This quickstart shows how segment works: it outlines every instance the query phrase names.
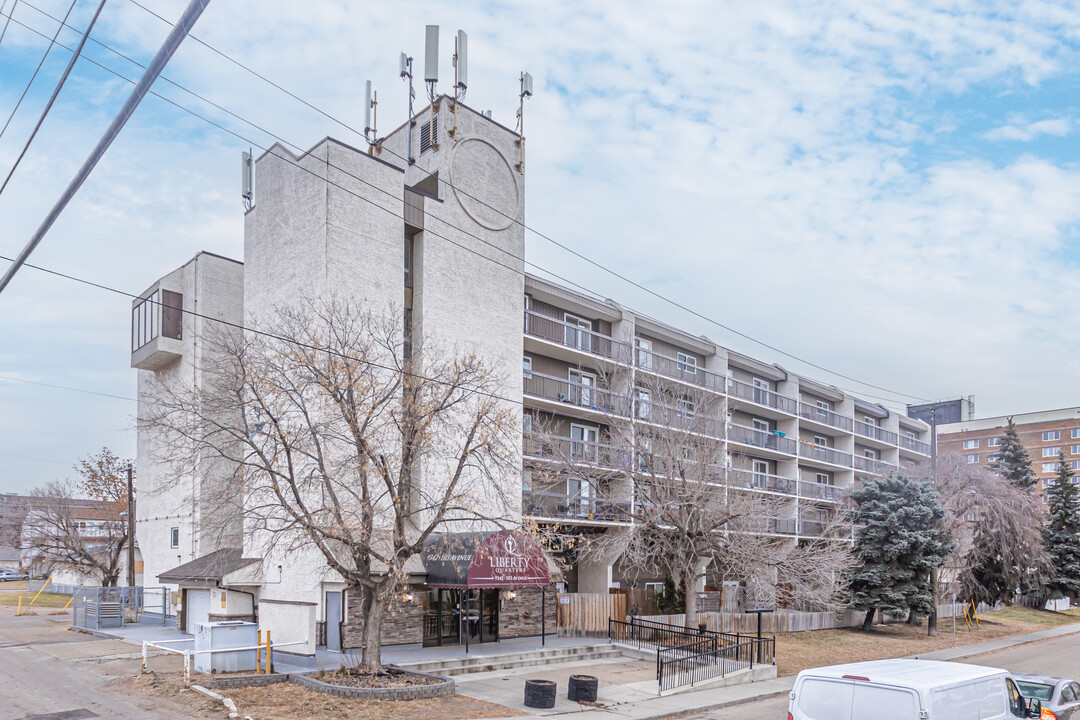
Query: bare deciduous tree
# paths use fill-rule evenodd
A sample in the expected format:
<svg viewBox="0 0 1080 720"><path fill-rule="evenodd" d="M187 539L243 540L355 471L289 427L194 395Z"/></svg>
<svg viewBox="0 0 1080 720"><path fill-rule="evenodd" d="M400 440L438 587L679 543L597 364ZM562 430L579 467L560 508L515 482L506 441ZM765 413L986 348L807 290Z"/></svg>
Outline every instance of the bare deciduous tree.
<svg viewBox="0 0 1080 720"><path fill-rule="evenodd" d="M394 595L409 573L409 562L433 533L504 526L516 522L520 495L506 492L519 467L516 434L520 427L520 409L499 398L503 382L476 354L452 355L430 343L412 349L403 335L404 318L393 312L379 314L344 300L302 300L294 306L278 308L269 322L254 325L259 332L216 332L200 340L211 348L199 388L185 389L159 382L154 390L153 409L143 421L162 435L175 472L189 474L207 460L235 469L223 492L243 496L243 520L249 548L259 553L303 554L340 575L356 603L349 616L363 619L361 671L381 672L381 625Z"/></svg>
<svg viewBox="0 0 1080 720"><path fill-rule="evenodd" d="M836 514L822 526L819 539L801 544L779 534L794 534L794 499L780 494L758 492L761 478L748 471L740 476L730 466L725 442L727 409L723 398L691 384L674 382L656 374L639 372L635 380L635 398L631 407L610 408L604 445L561 438L551 419L534 421L548 460L534 471L533 487L581 488L600 515L628 521L629 525L584 539L578 555L597 557L609 562L616 557L643 573L670 577L685 593L687 627L696 624L697 584L711 568L723 577L742 580L761 601L774 604L779 593L792 600L819 609L841 609L843 568L851 562L848 545L835 540L842 519ZM619 378L606 377L599 385L608 387ZM785 491L794 491L794 479Z"/></svg>

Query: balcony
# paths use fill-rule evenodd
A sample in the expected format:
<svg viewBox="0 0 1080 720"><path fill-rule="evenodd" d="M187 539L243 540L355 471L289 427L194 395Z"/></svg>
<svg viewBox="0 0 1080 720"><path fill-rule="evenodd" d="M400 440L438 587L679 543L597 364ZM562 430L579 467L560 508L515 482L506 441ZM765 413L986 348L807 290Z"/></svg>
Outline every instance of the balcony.
<svg viewBox="0 0 1080 720"><path fill-rule="evenodd" d="M767 407L786 413L793 414L797 413L799 403L796 399L781 395L775 392L740 381L733 378L727 378L728 395L760 406Z"/></svg>
<svg viewBox="0 0 1080 720"><path fill-rule="evenodd" d="M686 383L697 386L722 394L726 392L726 377L707 370L699 366L637 347L634 352L635 366L642 371L651 372Z"/></svg>
<svg viewBox="0 0 1080 720"><path fill-rule="evenodd" d="M183 352L182 334L183 328L183 296L179 293L160 289L156 289L145 297L136 298L132 304L131 367L146 370L157 370L179 359Z"/></svg>
<svg viewBox="0 0 1080 720"><path fill-rule="evenodd" d="M872 474L884 476L894 473L899 468L896 465L872 458L856 455L854 458L854 466L856 470Z"/></svg>
<svg viewBox="0 0 1080 720"><path fill-rule="evenodd" d="M811 421L848 432L851 432L853 427L853 419L839 414L829 410L805 403L799 401L799 413L800 417Z"/></svg>
<svg viewBox="0 0 1080 720"><path fill-rule="evenodd" d="M799 481L798 486L798 494L800 498L833 502L839 501L842 490L832 485L822 483Z"/></svg>
<svg viewBox="0 0 1080 720"><path fill-rule="evenodd" d="M717 438L724 438L725 422L714 415L702 412L690 402L682 405L671 406L640 398L636 400L634 415L636 420L664 427L674 428L689 433Z"/></svg>
<svg viewBox="0 0 1080 720"><path fill-rule="evenodd" d="M852 467L852 454L840 451L824 446L800 441L798 449L798 453L800 457L821 462L824 462L849 468Z"/></svg>
<svg viewBox="0 0 1080 720"><path fill-rule="evenodd" d="M905 436L900 436L900 447L924 455L930 455L931 451L931 447L929 443L920 441L914 438L910 438Z"/></svg>
<svg viewBox="0 0 1080 720"><path fill-rule="evenodd" d="M523 376L523 394L609 415L625 415L629 406L629 401L627 397L590 384L558 378L532 371L524 371Z"/></svg>
<svg viewBox="0 0 1080 720"><path fill-rule="evenodd" d="M524 329L525 335L554 343L573 350L625 362L629 357L629 345L576 324L564 322L526 309L524 316Z"/></svg>
<svg viewBox="0 0 1080 720"><path fill-rule="evenodd" d="M619 501L603 500L585 495L523 490L522 495L522 511L525 516L594 522L625 523L631 522L631 503L627 501Z"/></svg>
<svg viewBox="0 0 1080 720"><path fill-rule="evenodd" d="M729 469L728 474L728 483L731 487L751 489L788 495L794 495L796 491L796 483L794 479L771 474L742 469Z"/></svg>
<svg viewBox="0 0 1080 720"><path fill-rule="evenodd" d="M888 431L876 426L860 421L854 421L854 432L858 435L891 445L897 445L899 437L895 432Z"/></svg>
<svg viewBox="0 0 1080 720"><path fill-rule="evenodd" d="M730 441L787 454L796 455L796 442L783 436L770 431L765 431L733 423L728 425L728 437Z"/></svg>
<svg viewBox="0 0 1080 720"><path fill-rule="evenodd" d="M768 518L766 525L766 532L773 534L788 535L795 535L797 528L797 520L794 518Z"/></svg>
<svg viewBox="0 0 1080 720"><path fill-rule="evenodd" d="M523 438L523 454L528 457L609 469L624 469L629 467L629 452L625 449L593 441L577 440L566 437L545 436L537 433L526 433Z"/></svg>

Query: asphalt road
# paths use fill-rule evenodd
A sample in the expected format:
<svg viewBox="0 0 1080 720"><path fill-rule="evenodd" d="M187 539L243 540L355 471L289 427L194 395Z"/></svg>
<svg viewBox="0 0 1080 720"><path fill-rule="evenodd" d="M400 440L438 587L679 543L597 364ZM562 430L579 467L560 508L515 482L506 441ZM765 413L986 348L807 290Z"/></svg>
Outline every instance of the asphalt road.
<svg viewBox="0 0 1080 720"><path fill-rule="evenodd" d="M1072 678L1080 678L1080 640L1075 634L1062 637L1023 645L958 661L973 664L1002 668L1015 672L1041 673ZM713 720L785 720L787 710L787 698L784 696L695 716L695 718Z"/></svg>

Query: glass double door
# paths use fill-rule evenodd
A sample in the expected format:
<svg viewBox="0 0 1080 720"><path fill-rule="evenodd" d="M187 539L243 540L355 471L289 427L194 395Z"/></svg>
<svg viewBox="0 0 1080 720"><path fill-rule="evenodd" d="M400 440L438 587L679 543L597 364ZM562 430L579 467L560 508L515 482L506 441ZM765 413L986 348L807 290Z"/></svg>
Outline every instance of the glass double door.
<svg viewBox="0 0 1080 720"><path fill-rule="evenodd" d="M492 589L471 589L467 590L441 589L429 594L425 602L423 646L464 644L467 636L469 643L497 642L499 638L499 591Z"/></svg>

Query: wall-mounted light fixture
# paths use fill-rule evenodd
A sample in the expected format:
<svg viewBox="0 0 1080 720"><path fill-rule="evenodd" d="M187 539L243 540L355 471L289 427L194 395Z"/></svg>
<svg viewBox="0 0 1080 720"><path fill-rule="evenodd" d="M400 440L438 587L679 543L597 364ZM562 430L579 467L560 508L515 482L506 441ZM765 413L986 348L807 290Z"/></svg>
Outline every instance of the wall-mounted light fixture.
<svg viewBox="0 0 1080 720"><path fill-rule="evenodd" d="M509 591L508 596L510 600L515 600L517 597L517 591L513 589Z"/></svg>
<svg viewBox="0 0 1080 720"><path fill-rule="evenodd" d="M406 591L403 595L403 601L407 603L411 603L415 597L411 591Z"/></svg>

